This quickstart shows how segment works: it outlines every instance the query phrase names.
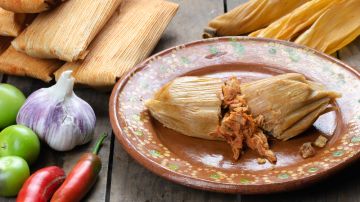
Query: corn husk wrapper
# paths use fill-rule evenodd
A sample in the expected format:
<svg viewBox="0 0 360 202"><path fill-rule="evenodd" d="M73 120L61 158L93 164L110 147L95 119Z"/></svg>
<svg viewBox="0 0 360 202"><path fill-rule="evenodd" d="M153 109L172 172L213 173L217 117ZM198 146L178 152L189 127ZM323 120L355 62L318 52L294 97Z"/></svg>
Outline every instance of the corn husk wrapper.
<svg viewBox="0 0 360 202"><path fill-rule="evenodd" d="M301 74L290 73L240 85L241 86L242 94L244 95L252 114L255 116L262 115L264 118L264 123L262 127L264 130L269 132L278 139L285 140L289 139L301 133L311 126L321 114L327 112L329 104L341 95L333 91L326 90L321 84L309 81Z"/></svg>
<svg viewBox="0 0 360 202"><path fill-rule="evenodd" d="M0 55L10 46L12 38L10 37L0 37Z"/></svg>
<svg viewBox="0 0 360 202"><path fill-rule="evenodd" d="M281 17L287 14L296 8L310 0L251 0L237 7L225 14L219 16L215 18L209 22L208 28L205 28L204 38L219 36L237 35L249 33L259 29L263 28Z"/></svg>
<svg viewBox="0 0 360 202"><path fill-rule="evenodd" d="M241 85L241 91L244 96L252 115L255 117L262 115L265 120L261 127L266 131L270 132L275 138L282 140L286 140L300 134L312 125L321 114L327 112L329 103L341 95L336 92L325 90L322 85L306 80L302 74L291 73L247 83ZM215 133L221 119L219 113L221 106L221 98L218 94L223 83L220 79L199 77L180 77L169 83L159 90L155 95L153 99L147 100L145 104L153 116L167 127L186 135L206 139L214 139L211 134Z"/></svg>
<svg viewBox="0 0 360 202"><path fill-rule="evenodd" d="M331 54L342 48L348 44L355 39L360 35L360 0L342 0L335 4L330 7L324 14L320 16L314 24L306 31L295 40L295 43L305 45L326 53Z"/></svg>
<svg viewBox="0 0 360 202"><path fill-rule="evenodd" d="M18 14L5 10L0 7L0 36L10 36L14 37L18 36L24 27L25 18L25 14Z"/></svg>
<svg viewBox="0 0 360 202"><path fill-rule="evenodd" d="M119 78L126 72L148 56L156 45L166 27L177 11L178 5L170 2L159 0L127 0L122 5L118 13L116 13L90 46L90 52L84 61L80 61L73 63L68 63L55 73L56 79L63 71L72 69L77 83L83 84L97 88L102 88L107 89L112 87L115 83L117 78Z"/></svg>
<svg viewBox="0 0 360 202"><path fill-rule="evenodd" d="M285 40L290 40L297 36L306 29L310 27L330 6L337 2L337 0L313 0L304 4L278 20L272 23L267 27L261 30L252 33L248 36L258 37L278 39Z"/></svg>
<svg viewBox="0 0 360 202"><path fill-rule="evenodd" d="M45 11L58 4L63 0L0 0L0 7L1 7L9 11L11 11L17 13L39 13Z"/></svg>
<svg viewBox="0 0 360 202"><path fill-rule="evenodd" d="M63 63L62 61L51 59L44 59L34 58L25 54L21 52L16 51L11 45L4 53L0 55L0 72L11 75L22 76L27 76L39 79L48 82L52 79L52 75Z"/></svg>
<svg viewBox="0 0 360 202"><path fill-rule="evenodd" d="M145 104L153 116L167 127L186 135L206 139L216 139L215 136L211 136L210 133L215 133L220 120L221 110L221 91L223 83L221 79L208 78L204 77L181 77L166 85L155 94L154 99L148 100Z"/></svg>
<svg viewBox="0 0 360 202"><path fill-rule="evenodd" d="M85 0L73 0L65 2L50 12L41 13L26 30L19 35L11 44L19 51L25 52L30 56L42 58L56 58L71 62L85 57L87 53L87 47L97 34L100 31L119 5L122 0L93 0L89 1Z"/></svg>

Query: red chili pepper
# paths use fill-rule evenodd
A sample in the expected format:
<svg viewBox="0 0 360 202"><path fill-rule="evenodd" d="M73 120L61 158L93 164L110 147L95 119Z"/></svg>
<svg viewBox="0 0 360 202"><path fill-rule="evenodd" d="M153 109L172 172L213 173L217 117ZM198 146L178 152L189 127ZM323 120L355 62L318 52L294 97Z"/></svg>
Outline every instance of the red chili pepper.
<svg viewBox="0 0 360 202"><path fill-rule="evenodd" d="M16 200L18 202L45 202L49 201L53 194L58 189L65 179L65 172L60 168L56 166L52 166L44 168L37 171L29 177L23 185L20 191Z"/></svg>
<svg viewBox="0 0 360 202"><path fill-rule="evenodd" d="M102 143L107 136L105 133L99 139L96 144L92 152L93 153L87 153L83 154L77 163L70 172L64 183L62 185L55 193L50 202L73 202L80 201L86 194L94 184L101 169L101 159L97 155L102 144Z"/></svg>

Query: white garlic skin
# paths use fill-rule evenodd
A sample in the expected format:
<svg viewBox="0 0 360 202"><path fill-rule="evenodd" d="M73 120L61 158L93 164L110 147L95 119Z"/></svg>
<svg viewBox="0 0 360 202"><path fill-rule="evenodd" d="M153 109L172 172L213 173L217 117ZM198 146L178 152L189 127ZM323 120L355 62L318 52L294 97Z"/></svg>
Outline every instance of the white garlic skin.
<svg viewBox="0 0 360 202"><path fill-rule="evenodd" d="M59 81L55 86L48 88L44 88L37 91L30 95L20 110L17 117L17 123L24 125L30 128L38 135L40 139L46 142L52 149L59 151L68 151L74 148L75 146L84 144L89 142L93 137L96 119L95 113L89 104L75 95L72 90L73 84L69 86L64 85L69 91L64 95L56 92L62 89L55 87L60 82L60 78ZM70 75L68 79L72 79Z"/></svg>

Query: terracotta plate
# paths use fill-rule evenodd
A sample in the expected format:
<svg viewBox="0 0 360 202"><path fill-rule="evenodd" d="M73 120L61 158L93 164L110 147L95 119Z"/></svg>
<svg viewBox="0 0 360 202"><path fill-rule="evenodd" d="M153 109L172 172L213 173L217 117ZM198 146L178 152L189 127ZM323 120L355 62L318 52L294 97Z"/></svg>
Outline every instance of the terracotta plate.
<svg viewBox="0 0 360 202"><path fill-rule="evenodd" d="M266 193L292 189L317 181L340 169L360 157L360 74L343 63L337 60L313 50L286 42L256 38L238 37L226 37L199 41L175 47L164 51L151 57L137 67L121 80L117 84L113 90L110 105L110 113L112 126L118 140L129 154L141 164L153 172L170 180L190 187L220 192L237 193ZM185 75L199 75L224 78L235 74L243 82L269 77L286 72L300 72L310 79L323 83L328 88L342 93L342 98L338 99L335 105L339 108L338 112L329 113L320 117L313 126L300 136L285 142L272 142L271 147L278 157L278 161L276 165L267 164L259 165L256 160L257 156L253 151L247 150L240 160L233 162L230 147L224 142L203 140L182 135L164 127L158 122L152 118L144 106L144 100L151 98L156 90L166 83L177 77ZM319 134L323 134L330 139L325 148L317 150L316 156L305 160L300 157L298 153L299 148L302 143L315 140Z"/></svg>

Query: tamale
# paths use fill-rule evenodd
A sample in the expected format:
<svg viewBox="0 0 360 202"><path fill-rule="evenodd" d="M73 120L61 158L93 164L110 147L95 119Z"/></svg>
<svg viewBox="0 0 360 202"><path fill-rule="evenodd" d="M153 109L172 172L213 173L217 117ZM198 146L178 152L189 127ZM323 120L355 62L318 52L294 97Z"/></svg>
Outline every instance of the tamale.
<svg viewBox="0 0 360 202"><path fill-rule="evenodd" d="M44 59L34 58L25 54L21 52L16 51L11 45L4 53L0 55L0 72L11 75L23 76L27 76L39 79L48 82L52 79L52 75L63 63L62 61L51 59Z"/></svg>
<svg viewBox="0 0 360 202"><path fill-rule="evenodd" d="M215 18L209 22L208 28L205 29L204 38L218 36L237 35L249 33L259 29L263 28L278 19L295 9L309 0L251 0L243 4L226 13Z"/></svg>
<svg viewBox="0 0 360 202"><path fill-rule="evenodd" d="M324 14L320 16L312 26L295 40L295 43L305 45L326 53L331 54L342 48L348 44L355 39L360 35L360 0L341 0L336 3L329 8Z"/></svg>
<svg viewBox="0 0 360 202"><path fill-rule="evenodd" d="M0 7L1 7L9 11L15 12L16 13L39 13L47 10L55 6L64 0L0 0Z"/></svg>
<svg viewBox="0 0 360 202"><path fill-rule="evenodd" d="M225 82L217 78L197 77L180 77L168 83L157 92L152 99L146 101L145 105L149 110L152 116L167 127L186 135L206 139L225 139L232 147L235 159L239 156L244 142L250 148L256 151L271 162L276 162L276 157L270 149L263 131L280 140L287 140L303 132L312 125L319 116L329 111L328 105L341 95L325 89L321 84L307 80L302 74L290 73L242 84L235 78L230 79Z"/></svg>
<svg viewBox="0 0 360 202"><path fill-rule="evenodd" d="M241 89L251 111L252 115L257 116L261 115L265 118L262 127L265 131L269 132L276 138L282 140L287 140L303 132L314 123L317 118L323 113L327 112L327 108L330 103L340 96L338 93L324 89L324 87L320 84L307 80L303 75L295 73L290 73L256 81L242 84Z"/></svg>
<svg viewBox="0 0 360 202"><path fill-rule="evenodd" d="M216 139L216 137L210 134L215 133L220 120L221 112L221 90L223 83L222 79L217 79L202 77L181 77L166 85L157 92L152 100L147 101L146 105L154 117L162 122L166 127L171 128L185 135L207 139Z"/></svg>
<svg viewBox="0 0 360 202"><path fill-rule="evenodd" d="M283 17L272 23L267 27L261 30L251 33L249 36L269 38L279 39L286 40L290 40L299 35L303 31L308 28L332 5L338 1L336 0L312 0L302 5Z"/></svg>
<svg viewBox="0 0 360 202"><path fill-rule="evenodd" d="M178 7L177 4L161 0L126 0L119 9L119 10L110 20L89 47L90 52L84 61L80 61L73 63L67 63L59 70L55 74L56 77L66 70L72 69L76 82L98 88L111 88L115 83L117 78L122 76L126 72L148 56L157 43L166 27L176 12Z"/></svg>
<svg viewBox="0 0 360 202"><path fill-rule="evenodd" d="M33 57L46 58L56 58L71 62L85 57L87 53L87 48L90 43L112 15L122 0L93 0L89 1L85 0L71 0L61 4L50 12L44 12L39 15L28 28L18 36L12 43L16 50L24 52Z"/></svg>
<svg viewBox="0 0 360 202"><path fill-rule="evenodd" d="M0 35L3 36L11 36L15 37L19 35L23 28L24 28L25 14L18 14L5 10L0 7Z"/></svg>
<svg viewBox="0 0 360 202"><path fill-rule="evenodd" d="M10 46L12 38L10 37L0 37L0 55Z"/></svg>

